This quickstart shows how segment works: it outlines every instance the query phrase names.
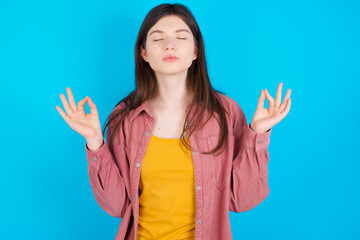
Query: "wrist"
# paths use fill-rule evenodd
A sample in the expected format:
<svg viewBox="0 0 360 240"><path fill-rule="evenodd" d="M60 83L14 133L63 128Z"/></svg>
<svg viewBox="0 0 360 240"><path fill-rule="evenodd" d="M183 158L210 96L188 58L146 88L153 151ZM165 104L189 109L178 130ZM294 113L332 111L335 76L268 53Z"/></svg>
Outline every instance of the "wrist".
<svg viewBox="0 0 360 240"><path fill-rule="evenodd" d="M99 149L103 146L104 142L104 139L101 135L101 137L90 139L88 139L86 144L89 150L91 151L95 151Z"/></svg>
<svg viewBox="0 0 360 240"><path fill-rule="evenodd" d="M269 132L271 128L266 130L267 131L260 131L255 129L251 124L251 122L249 125L250 129L256 132L257 133L262 133Z"/></svg>

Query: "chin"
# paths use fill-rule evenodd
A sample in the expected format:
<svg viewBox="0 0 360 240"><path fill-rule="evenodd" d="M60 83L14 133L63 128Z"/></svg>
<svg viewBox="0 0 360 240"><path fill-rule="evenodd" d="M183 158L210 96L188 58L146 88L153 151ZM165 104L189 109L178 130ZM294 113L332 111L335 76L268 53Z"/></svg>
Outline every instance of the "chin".
<svg viewBox="0 0 360 240"><path fill-rule="evenodd" d="M178 74L188 70L191 65L192 64L189 64L185 66L178 66L172 65L174 66L169 66L163 67L159 69L154 69L155 72L159 72L161 74Z"/></svg>
<svg viewBox="0 0 360 240"><path fill-rule="evenodd" d="M174 67L170 67L158 69L153 69L155 72L163 75L172 75L179 74L185 71L188 71L188 68L179 68L175 66Z"/></svg>
<svg viewBox="0 0 360 240"><path fill-rule="evenodd" d="M167 75L174 75L183 73L185 70L187 73L188 69L175 70L171 70L169 69L165 71L159 71L160 74Z"/></svg>

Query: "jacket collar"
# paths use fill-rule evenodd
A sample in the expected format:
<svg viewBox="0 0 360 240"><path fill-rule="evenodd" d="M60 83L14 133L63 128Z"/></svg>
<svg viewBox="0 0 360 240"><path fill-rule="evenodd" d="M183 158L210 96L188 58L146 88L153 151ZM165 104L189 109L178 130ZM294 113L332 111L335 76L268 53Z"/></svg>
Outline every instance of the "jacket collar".
<svg viewBox="0 0 360 240"><path fill-rule="evenodd" d="M146 111L149 115L153 117L150 113L148 105L148 100L145 100L140 106L136 108L130 116L130 122L132 122L134 118L138 115L143 111Z"/></svg>
<svg viewBox="0 0 360 240"><path fill-rule="evenodd" d="M130 122L132 122L135 117L136 117L143 111L147 112L150 116L154 118L154 116L152 116L149 109L148 102L150 100L145 100L141 105L134 110L133 111L131 115L130 113ZM195 105L191 112L191 114L193 114L195 110L196 106ZM187 107L186 112L190 107L190 103ZM196 101L195 104L197 103Z"/></svg>

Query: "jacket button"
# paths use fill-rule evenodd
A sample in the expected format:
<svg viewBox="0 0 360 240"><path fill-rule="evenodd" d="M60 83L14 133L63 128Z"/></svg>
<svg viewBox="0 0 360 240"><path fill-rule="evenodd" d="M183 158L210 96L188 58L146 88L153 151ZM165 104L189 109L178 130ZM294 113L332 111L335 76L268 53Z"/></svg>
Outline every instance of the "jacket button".
<svg viewBox="0 0 360 240"><path fill-rule="evenodd" d="M95 157L94 156L92 160L95 162L97 162L97 158Z"/></svg>
<svg viewBox="0 0 360 240"><path fill-rule="evenodd" d="M132 200L135 200L135 195L133 195L132 198Z"/></svg>
<svg viewBox="0 0 360 240"><path fill-rule="evenodd" d="M147 136L150 134L147 130L145 133L146 137Z"/></svg>
<svg viewBox="0 0 360 240"><path fill-rule="evenodd" d="M196 151L193 152L195 156L196 155L199 153Z"/></svg>
<svg viewBox="0 0 360 240"><path fill-rule="evenodd" d="M202 188L199 186L197 186L196 189L199 190Z"/></svg>
<svg viewBox="0 0 360 240"><path fill-rule="evenodd" d="M139 167L140 165L140 163L138 161L136 164L136 167Z"/></svg>
<svg viewBox="0 0 360 240"><path fill-rule="evenodd" d="M197 220L196 223L199 224L200 224L200 220Z"/></svg>
<svg viewBox="0 0 360 240"><path fill-rule="evenodd" d="M189 122L189 125L192 126L192 122Z"/></svg>
<svg viewBox="0 0 360 240"><path fill-rule="evenodd" d="M261 139L259 139L258 142L260 144L264 141Z"/></svg>

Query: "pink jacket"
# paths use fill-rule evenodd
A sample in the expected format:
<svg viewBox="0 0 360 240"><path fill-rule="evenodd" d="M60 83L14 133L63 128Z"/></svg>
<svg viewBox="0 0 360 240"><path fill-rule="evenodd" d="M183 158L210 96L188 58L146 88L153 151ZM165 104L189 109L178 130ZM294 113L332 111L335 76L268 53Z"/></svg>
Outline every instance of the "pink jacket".
<svg viewBox="0 0 360 240"><path fill-rule="evenodd" d="M268 147L270 140L271 129L264 133L257 133L251 129L247 123L245 115L237 102L225 95L219 94L225 108L231 115L227 120L228 128L228 144L225 150L219 156L202 154L199 152L212 150L216 146L221 128L213 116L206 125L198 132L189 137L191 147L195 149L192 153L195 179L196 209L195 232L195 240L205 239L210 240L232 239L229 210L237 213L250 210L262 202L269 194L267 165L269 160ZM143 157L151 136L155 121L148 108L146 100L141 106L131 111L125 120L114 140L113 152L110 151L105 141L101 148L95 151L90 151L85 144L90 184L96 200L105 211L113 217L122 218L115 240L123 239L136 240L139 215L139 196L138 187ZM122 107L123 103L114 108L114 110ZM110 139L108 130L106 138Z"/></svg>

